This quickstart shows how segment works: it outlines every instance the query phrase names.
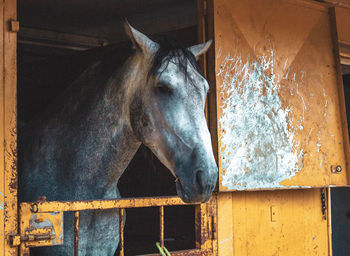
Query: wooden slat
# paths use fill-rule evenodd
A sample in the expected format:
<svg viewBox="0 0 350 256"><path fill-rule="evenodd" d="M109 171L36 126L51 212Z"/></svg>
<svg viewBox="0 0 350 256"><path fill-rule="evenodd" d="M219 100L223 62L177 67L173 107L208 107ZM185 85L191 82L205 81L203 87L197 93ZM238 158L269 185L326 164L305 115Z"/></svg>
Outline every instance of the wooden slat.
<svg viewBox="0 0 350 256"><path fill-rule="evenodd" d="M341 7L350 8L350 0L323 0L324 2L329 3L335 6Z"/></svg>
<svg viewBox="0 0 350 256"><path fill-rule="evenodd" d="M207 63L208 78L210 89L208 96L208 103L209 123L209 127L211 135L214 156L218 164L218 141L217 118L217 103L216 72L216 67L215 54L216 48L215 44L216 44L214 32L214 7L213 9L214 4L214 0L207 0L206 23L206 27L207 39L212 39L213 41L211 48L207 51L207 59L206 63Z"/></svg>
<svg viewBox="0 0 350 256"><path fill-rule="evenodd" d="M348 65L350 65L350 25L349 27L350 21L350 8L339 7L335 7L334 10L336 22L337 33L337 37L339 44L339 51L341 64Z"/></svg>
<svg viewBox="0 0 350 256"><path fill-rule="evenodd" d="M350 43L350 25L349 27L350 21L350 9L347 8L335 7L334 10L336 18L337 27L338 39L340 43L349 45Z"/></svg>
<svg viewBox="0 0 350 256"><path fill-rule="evenodd" d="M341 63L342 64L346 65L350 65L349 63L350 61L350 44L341 43L340 41L339 46L339 52Z"/></svg>
<svg viewBox="0 0 350 256"><path fill-rule="evenodd" d="M207 2L207 0L197 0L197 20L198 22L197 27L198 39L198 43L203 43L207 41L207 37L206 28L207 27L206 22ZM204 55L200 56L199 61L199 65L205 77L208 78L207 63L207 54L205 53ZM205 114L208 126L209 126L209 115L208 96L206 99L205 110Z"/></svg>

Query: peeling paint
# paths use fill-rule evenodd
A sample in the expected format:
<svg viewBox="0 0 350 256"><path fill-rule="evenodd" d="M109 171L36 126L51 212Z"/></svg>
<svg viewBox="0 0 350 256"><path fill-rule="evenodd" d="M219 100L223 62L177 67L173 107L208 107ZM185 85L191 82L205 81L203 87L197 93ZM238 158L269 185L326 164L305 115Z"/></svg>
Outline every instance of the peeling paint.
<svg viewBox="0 0 350 256"><path fill-rule="evenodd" d="M327 100L325 91L323 88L323 95L325 99L324 113L324 117L328 116L327 115L328 100Z"/></svg>
<svg viewBox="0 0 350 256"><path fill-rule="evenodd" d="M320 139L320 135L318 135L317 141L316 146L317 144L317 152L320 152L321 144L322 146Z"/></svg>
<svg viewBox="0 0 350 256"><path fill-rule="evenodd" d="M313 128L311 128L308 135L307 143L310 141L311 135Z"/></svg>
<svg viewBox="0 0 350 256"><path fill-rule="evenodd" d="M325 122L327 116L328 102L327 96L324 88L323 91L323 96L325 101L324 108L323 116L324 116L323 122L321 126L319 128L317 134L317 140L316 145L318 154L320 151L321 153L321 145L322 147L321 138L321 129L325 127L326 123ZM323 159L321 159L320 166L321 169L322 165Z"/></svg>
<svg viewBox="0 0 350 256"><path fill-rule="evenodd" d="M0 202L0 210L4 210L5 208L5 200L4 202L5 197L3 193L1 191L0 194L1 198L2 196L2 200Z"/></svg>
<svg viewBox="0 0 350 256"><path fill-rule="evenodd" d="M303 114L297 120L293 120L293 107L283 107L279 92L281 85L279 76L274 73L274 56L272 50L269 56L263 56L258 59L253 59L249 57L244 61L240 56L234 57L226 56L217 75L223 83L219 84L222 114L219 119L220 131L220 155L222 174L221 184L229 189L243 190L248 189L284 187L279 183L296 175L303 167L303 148L294 140L296 131L304 129L304 112L306 108L304 99L298 90L299 86L296 77L305 77L305 71L301 75L294 73L290 74L289 70L283 75L283 79L289 79L294 85L296 95L301 97ZM292 96L294 91L290 90Z"/></svg>
<svg viewBox="0 0 350 256"><path fill-rule="evenodd" d="M233 241L232 240L231 236L230 238L227 238L223 240L219 241L220 246L221 245L225 243Z"/></svg>
<svg viewBox="0 0 350 256"><path fill-rule="evenodd" d="M44 242L47 245L59 245L63 244L64 235L63 228L63 213L61 212L50 212L52 213L47 213L31 214L29 221L29 227L26 229L29 231L36 231L43 230L47 232L50 232L50 234L55 235L55 238L50 241L51 240L37 242L37 244L34 243L30 245L33 246L39 246L39 244L43 245Z"/></svg>

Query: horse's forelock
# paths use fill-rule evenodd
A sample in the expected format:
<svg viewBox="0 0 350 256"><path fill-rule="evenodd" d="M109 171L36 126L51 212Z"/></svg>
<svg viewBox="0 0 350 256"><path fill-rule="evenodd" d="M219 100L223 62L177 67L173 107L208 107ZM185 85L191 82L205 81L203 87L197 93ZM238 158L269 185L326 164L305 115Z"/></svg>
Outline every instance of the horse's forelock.
<svg viewBox="0 0 350 256"><path fill-rule="evenodd" d="M172 37L167 35L160 35L155 41L159 44L159 48L154 57L152 65L148 74L148 77L156 75L162 65L167 67L170 61L175 61L179 68L181 72L185 75L186 80L188 76L187 71L187 65L191 65L198 73L203 74L198 65L195 57L187 48L182 45L179 41Z"/></svg>

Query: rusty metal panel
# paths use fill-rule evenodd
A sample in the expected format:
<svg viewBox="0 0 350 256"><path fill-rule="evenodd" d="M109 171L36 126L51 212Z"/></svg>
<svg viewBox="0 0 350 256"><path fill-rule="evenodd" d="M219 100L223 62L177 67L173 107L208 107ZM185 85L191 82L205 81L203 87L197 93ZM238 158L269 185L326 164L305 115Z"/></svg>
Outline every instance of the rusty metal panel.
<svg viewBox="0 0 350 256"><path fill-rule="evenodd" d="M220 191L319 187L331 185L348 185L346 160L348 152L347 129L342 114L344 106L340 102L339 71L337 59L333 52L334 40L333 26L330 15L329 6L309 1L269 0L256 1L250 0L239 1L219 0L213 2L214 24L218 134L218 148L220 177L219 183ZM342 171L336 173L337 168Z"/></svg>
<svg viewBox="0 0 350 256"><path fill-rule="evenodd" d="M62 245L64 236L63 229L63 212L38 213L26 212L21 209L20 214L20 239L22 243L18 244L14 243L13 246L21 245L22 248L35 247L45 246Z"/></svg>

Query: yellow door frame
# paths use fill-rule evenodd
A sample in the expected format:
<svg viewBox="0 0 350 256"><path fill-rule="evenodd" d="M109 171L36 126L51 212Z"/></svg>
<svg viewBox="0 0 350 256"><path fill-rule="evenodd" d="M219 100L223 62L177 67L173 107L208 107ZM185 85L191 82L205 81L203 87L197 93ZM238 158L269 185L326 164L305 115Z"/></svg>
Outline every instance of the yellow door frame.
<svg viewBox="0 0 350 256"><path fill-rule="evenodd" d="M0 227L0 237L1 241L0 250L1 254L6 256L17 255L18 251L17 248L11 247L9 243L9 236L18 233L17 192L17 106L16 102L17 82L17 41L18 23L16 22L17 16L17 0L4 0L0 2L0 38L2 46L0 49L0 77L3 77L0 80L0 110L1 114L0 129L1 142L0 145L0 153L1 157L0 166L0 180L1 204L2 206L0 211L2 215Z"/></svg>

